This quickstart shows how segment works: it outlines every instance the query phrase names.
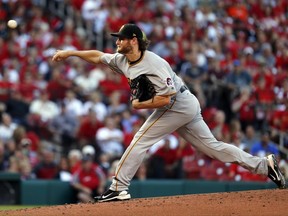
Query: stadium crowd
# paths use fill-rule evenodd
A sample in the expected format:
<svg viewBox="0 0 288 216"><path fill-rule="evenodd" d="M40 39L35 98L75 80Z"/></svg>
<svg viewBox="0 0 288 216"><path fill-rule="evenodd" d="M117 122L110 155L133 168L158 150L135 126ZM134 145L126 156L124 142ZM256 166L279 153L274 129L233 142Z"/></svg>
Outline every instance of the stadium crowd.
<svg viewBox="0 0 288 216"><path fill-rule="evenodd" d="M0 131L0 171L16 172L21 174L22 179L60 179L64 181L71 181L75 189L79 191L78 198L83 201L89 200L93 195L103 192L106 180L111 178L117 161L132 139L133 135L149 115L152 110L132 110L129 102L130 92L126 79L101 65L94 66L75 58L70 58L64 63L51 62L51 57L57 49L100 49L106 52L115 52L115 39L109 36L111 32L117 32L124 23L133 22L141 27L151 41L150 50L165 58L182 78L201 103L203 117L217 139L230 143L254 155L263 156L270 153L276 154L287 179L288 123L288 2L284 0L200 0L196 1L172 0L159 1L97 0L13 0L9 1L1 0L0 5L0 110L1 114ZM137 172L135 179L144 180L149 178L198 179L244 181L268 181L267 177L257 176L234 164L222 164L203 155L177 134L173 133L153 146L147 153L147 157ZM19 25L13 30L7 26L8 19L15 19ZM87 175L91 177L87 183Z"/></svg>

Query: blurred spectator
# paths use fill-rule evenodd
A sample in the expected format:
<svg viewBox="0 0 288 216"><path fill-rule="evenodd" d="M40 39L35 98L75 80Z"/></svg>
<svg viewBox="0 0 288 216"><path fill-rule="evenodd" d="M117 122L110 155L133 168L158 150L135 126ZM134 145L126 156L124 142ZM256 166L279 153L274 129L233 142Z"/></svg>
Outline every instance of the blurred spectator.
<svg viewBox="0 0 288 216"><path fill-rule="evenodd" d="M261 105L267 107L271 106L275 99L275 95L272 88L266 86L266 83L265 78L261 77L258 81L256 85L256 88L254 93L258 103L261 107Z"/></svg>
<svg viewBox="0 0 288 216"><path fill-rule="evenodd" d="M112 71L105 71L106 77L106 79L101 81L100 80L99 88L103 94L104 98L102 99L106 100L110 97L111 93L112 93L117 90L120 91L121 95L121 102L128 102L130 98L130 88L125 77L118 74ZM108 103L108 101L104 101L107 103Z"/></svg>
<svg viewBox="0 0 288 216"><path fill-rule="evenodd" d="M39 91L40 90L38 86L36 85L35 80L30 73L27 73L25 76L23 81L18 83L16 87L15 87L19 92L22 96L24 101L28 103L32 103L31 102L35 97Z"/></svg>
<svg viewBox="0 0 288 216"><path fill-rule="evenodd" d="M88 112L88 115L83 117L80 121L80 123L76 136L78 143L79 147L82 147L88 144L91 145L92 145L96 142L95 137L99 128L103 127L103 125L97 118L96 114L94 110L90 109Z"/></svg>
<svg viewBox="0 0 288 216"><path fill-rule="evenodd" d="M127 104L121 102L121 92L119 91L115 91L111 93L109 97L109 102L107 107L108 115L118 114L123 112L123 111L127 110Z"/></svg>
<svg viewBox="0 0 288 216"><path fill-rule="evenodd" d="M271 115L271 119L270 123L271 129L271 139L275 142L280 144L286 148L288 147L288 136L286 132L288 131L288 100L286 97L283 103L283 107L282 109L276 110L273 111ZM284 108L285 106L285 109L283 109Z"/></svg>
<svg viewBox="0 0 288 216"><path fill-rule="evenodd" d="M26 118L29 112L29 103L26 102L23 97L19 90L13 89L11 89L11 91L9 99L7 100L6 107L6 112L12 117L13 121L14 122L18 124L27 125Z"/></svg>
<svg viewBox="0 0 288 216"><path fill-rule="evenodd" d="M117 32L121 27L123 25L129 21L125 18L127 18L127 15L125 16L116 4L115 5L111 5L109 15L107 18L106 23L108 24L106 24L108 28L111 32Z"/></svg>
<svg viewBox="0 0 288 216"><path fill-rule="evenodd" d="M8 161L10 157L14 155L17 150L17 146L14 140L12 139L8 140L5 144L4 142L5 151L5 155L8 159Z"/></svg>
<svg viewBox="0 0 288 216"><path fill-rule="evenodd" d="M28 126L32 129L42 138L47 138L51 136L48 128L46 127L48 126L50 121L58 115L59 115L60 111L56 103L50 100L49 99L49 95L46 91L42 91L40 96L32 101L30 105L29 111L29 115L27 116L27 120Z"/></svg>
<svg viewBox="0 0 288 216"><path fill-rule="evenodd" d="M125 131L125 126L123 131L124 135L123 144L125 149L129 146L132 141L134 137L134 136L139 129L141 128L142 124L142 122L140 121L135 121L132 125L132 126L131 130L129 126L129 130L127 130L127 127Z"/></svg>
<svg viewBox="0 0 288 216"><path fill-rule="evenodd" d="M0 130L0 140L4 141L2 142L7 142L9 140L13 137L14 130L17 128L17 124L12 122L11 116L7 113L3 113L1 117Z"/></svg>
<svg viewBox="0 0 288 216"><path fill-rule="evenodd" d="M215 58L211 59L207 69L207 76L205 77L204 88L204 92L205 94L207 99L206 104L207 107L221 107L221 105L226 106L222 104L225 100L224 96L229 94L224 90L226 90L226 86L223 80L225 79L226 73L220 66L220 61L214 57Z"/></svg>
<svg viewBox="0 0 288 216"><path fill-rule="evenodd" d="M83 115L85 115L89 114L90 109L94 111L95 114L97 119L101 122L104 120L107 114L107 110L106 106L102 101L102 96L100 92L98 91L93 91L89 96L88 100L84 103L83 108Z"/></svg>
<svg viewBox="0 0 288 216"><path fill-rule="evenodd" d="M260 79L264 79L265 81L265 88L272 89L275 83L275 79L273 74L271 70L271 68L267 67L267 66L266 62L261 62L260 61L259 66L255 71L253 78L253 84L257 86L259 82Z"/></svg>
<svg viewBox="0 0 288 216"><path fill-rule="evenodd" d="M90 70L84 65L78 63L78 73L79 73L75 79L74 80L75 83L79 89L78 88L78 92L81 92L81 95L87 95L97 89L99 85L99 80L93 78L92 75L92 71Z"/></svg>
<svg viewBox="0 0 288 216"><path fill-rule="evenodd" d="M0 95L0 101L2 102L6 102L9 98L9 91L13 86L14 85L9 79L8 72L6 71L7 72L3 72L1 77L0 78L0 86L1 90Z"/></svg>
<svg viewBox="0 0 288 216"><path fill-rule="evenodd" d="M73 178L71 182L72 186L77 192L77 197L80 202L88 202L93 201L93 198L98 195L102 193L105 189L105 185L106 179L104 174L102 170L97 164L93 163L93 158L89 156L84 156L82 159L82 163L80 168L73 174Z"/></svg>
<svg viewBox="0 0 288 216"><path fill-rule="evenodd" d="M73 175L75 173L80 166L82 157L82 152L78 149L71 149L68 154L68 162L70 166L70 171Z"/></svg>
<svg viewBox="0 0 288 216"><path fill-rule="evenodd" d="M245 127L246 129L247 125L254 124L255 120L255 111L256 101L251 92L250 88L246 87L240 90L240 95L236 98L233 101L231 105L233 107L231 108L234 113L238 118L240 120L242 129L245 130Z"/></svg>
<svg viewBox="0 0 288 216"><path fill-rule="evenodd" d="M64 44L67 37L69 37L71 41L72 42L70 42L72 46L78 49L81 49L81 47L79 39L75 30L76 26L72 18L70 17L66 17L66 19L64 21L64 26L62 31L60 32L59 37L59 42L60 44Z"/></svg>
<svg viewBox="0 0 288 216"><path fill-rule="evenodd" d="M85 22L89 27L93 27L94 23L94 21L97 17L97 13L100 9L102 1L102 0L93 1L91 0L84 0L81 7L81 14L83 18L86 22Z"/></svg>
<svg viewBox="0 0 288 216"><path fill-rule="evenodd" d="M254 57L254 50L251 46L247 46L243 49L243 53L241 57L241 61L243 61L243 65L247 70L252 77L254 76L255 70L260 66Z"/></svg>
<svg viewBox="0 0 288 216"><path fill-rule="evenodd" d="M279 111L283 110L287 108L288 92L288 77L286 78L284 79L282 83L279 87L280 87L279 90L276 86L275 90L276 96L276 100L277 106L275 111ZM288 74L286 75L288 76Z"/></svg>
<svg viewBox="0 0 288 216"><path fill-rule="evenodd" d="M269 68L273 68L275 65L275 57L272 51L272 49L271 44L270 44L266 42L266 43L261 44L260 53L257 54L256 57L255 57L258 62L262 62L265 63L266 67Z"/></svg>
<svg viewBox="0 0 288 216"><path fill-rule="evenodd" d="M272 114L271 119L271 126L275 129L279 130L283 132L287 132L288 130L288 99L287 97L284 101L283 99L283 104L285 108L281 110L275 110Z"/></svg>
<svg viewBox="0 0 288 216"><path fill-rule="evenodd" d="M55 160L55 152L52 150L48 149L44 149L41 153L41 158L42 160L34 167L33 172L35 175L37 179L44 179L49 180L54 179L58 172L58 166Z"/></svg>
<svg viewBox="0 0 288 216"><path fill-rule="evenodd" d="M238 19L244 22L247 21L248 17L248 10L247 6L240 1L234 1L234 5L232 2L231 4L228 8L227 10L227 14L235 19Z"/></svg>
<svg viewBox="0 0 288 216"><path fill-rule="evenodd" d="M225 123L225 119L226 117L224 112L220 110L217 110L215 114L213 119L208 125L211 131L216 138L217 139L225 142L229 142L230 137L229 128L227 124Z"/></svg>
<svg viewBox="0 0 288 216"><path fill-rule="evenodd" d="M163 145L167 142L169 142L165 140L168 139L169 139L169 141L170 145L169 145L171 149L176 149L178 147L179 143L178 137L173 133L168 135L164 138L158 141L158 142L151 146L149 150L148 151L148 155L156 154L155 153L156 151L162 147L163 147ZM139 125L140 126L143 124Z"/></svg>
<svg viewBox="0 0 288 216"><path fill-rule="evenodd" d="M177 157L181 159L182 160L185 156L189 157L195 154L195 150L192 146L191 143L187 142L184 138L180 137L178 137L179 141L179 143L176 149L177 155Z"/></svg>
<svg viewBox="0 0 288 216"><path fill-rule="evenodd" d="M77 116L72 112L68 111L66 106L62 103L61 105L61 109L60 114L53 117L49 123L49 129L52 134L53 134L54 138L55 141L59 141L63 149L63 151L62 151L64 155L68 155L67 154L71 148L71 147L75 145L76 137L75 138L76 129L77 131L79 125Z"/></svg>
<svg viewBox="0 0 288 216"><path fill-rule="evenodd" d="M9 81L14 84L17 84L19 81L19 73L17 69L18 69L17 66L17 58L13 58L13 60L12 58L10 64L3 68L3 74L7 74L8 76ZM16 62L16 66L15 64Z"/></svg>
<svg viewBox="0 0 288 216"><path fill-rule="evenodd" d="M40 138L32 131L27 131L25 127L21 126L18 126L15 130L13 134L13 139L17 146L19 150L21 150L24 155L28 157L32 167L33 169L38 162L39 162L38 152L40 147Z"/></svg>
<svg viewBox="0 0 288 216"><path fill-rule="evenodd" d="M124 133L128 133L132 132L133 128L133 126L137 120L137 115L133 115L132 110L128 109L124 110L121 114L121 128L122 128Z"/></svg>
<svg viewBox="0 0 288 216"><path fill-rule="evenodd" d="M267 87L266 85L266 81L264 77L260 77L256 85L254 94L256 99L256 105L255 109L256 115L256 126L258 130L263 130L267 129L269 118L270 115L273 108L273 103L275 100L275 95L272 88Z"/></svg>
<svg viewBox="0 0 288 216"><path fill-rule="evenodd" d="M283 35L279 34L279 32L275 33L276 34L274 37L275 47L277 51L275 57L276 58L275 67L280 71L278 71L281 76L282 74L285 78L285 73L282 73L282 72L287 70L287 63L288 53L286 47L286 43L287 39L284 35L284 38Z"/></svg>
<svg viewBox="0 0 288 216"><path fill-rule="evenodd" d="M226 79L227 84L231 91L231 97L234 98L238 93L241 88L245 87L249 87L251 84L252 79L249 73L245 70L241 64L240 60L236 59L233 63L233 68L227 76L227 81Z"/></svg>
<svg viewBox="0 0 288 216"><path fill-rule="evenodd" d="M233 119L229 122L229 126L230 140L234 135L239 136L239 134L241 138L242 136L243 132L242 134L241 124L239 120L235 118Z"/></svg>
<svg viewBox="0 0 288 216"><path fill-rule="evenodd" d="M9 162L9 158L8 158L6 153L5 155L6 148L5 150L5 146L3 142L3 141L0 140L0 172L6 171L8 168Z"/></svg>
<svg viewBox="0 0 288 216"><path fill-rule="evenodd" d="M32 172L32 168L29 159L22 151L18 150L16 150L14 154L14 155L9 158L9 172L13 172L21 174L20 175L22 180L34 179L34 175Z"/></svg>
<svg viewBox="0 0 288 216"><path fill-rule="evenodd" d="M101 153L101 151L96 159L96 161L97 161L99 165L102 169L106 176L107 177L109 177L109 173L112 165L111 164L113 160L117 160L115 158L111 159L109 154ZM112 176L112 173L111 174Z"/></svg>
<svg viewBox="0 0 288 216"><path fill-rule="evenodd" d="M62 156L60 159L59 164L58 172L55 176L55 179L59 179L60 181L69 182L72 180L72 175L70 170L70 166L68 158L66 156Z"/></svg>
<svg viewBox="0 0 288 216"><path fill-rule="evenodd" d="M107 116L104 122L104 127L100 128L97 132L95 138L96 136L97 143L103 153L109 154L111 158L120 156L123 152L124 151L123 142L124 135L123 133L117 126L114 118L110 116Z"/></svg>
<svg viewBox="0 0 288 216"><path fill-rule="evenodd" d="M260 141L259 138L258 134L256 132L254 127L252 126L254 125L247 125L247 126L245 130L242 138L242 142L246 144L248 149L250 150L248 151L249 153L252 146L254 144Z"/></svg>
<svg viewBox="0 0 288 216"><path fill-rule="evenodd" d="M242 134L240 133L235 133L234 135L233 133L231 140L231 144L232 144L241 149L248 152L250 150L246 144L246 142L245 144L242 140Z"/></svg>
<svg viewBox="0 0 288 216"><path fill-rule="evenodd" d="M181 162L178 157L176 149L171 148L171 144L169 138L165 138L163 146L162 146L152 155L151 155L148 167L149 173L149 178L163 178L176 179L181 178L182 174L181 169Z"/></svg>
<svg viewBox="0 0 288 216"><path fill-rule="evenodd" d="M65 96L66 91L71 87L71 82L64 77L63 78L63 74L61 74L60 67L53 67L51 79L47 82L47 86L46 89L49 95L51 101L52 100L54 102L58 102L59 100L63 100L63 99Z"/></svg>
<svg viewBox="0 0 288 216"><path fill-rule="evenodd" d="M98 84L96 89L94 90L98 90L99 88L99 84L101 81L106 79L106 73L107 67L104 66L106 65L98 65L95 67L94 65L90 68L89 66L90 74L91 79L97 80L96 81ZM75 58L78 59L79 61L79 58Z"/></svg>
<svg viewBox="0 0 288 216"><path fill-rule="evenodd" d="M185 178L189 176L188 175L187 173L190 171L186 170L185 171L185 166L186 166L185 162L190 160L188 159L190 159L195 156L195 150L190 143L185 140L184 138L180 137L178 137L179 141L179 143L176 149L176 154L180 161L181 170L181 178Z"/></svg>
<svg viewBox="0 0 288 216"><path fill-rule="evenodd" d="M202 178L202 174L204 167L211 163L211 158L210 158L206 156L201 152L200 151L196 151L193 155L183 157L182 162L183 177L189 179L198 179Z"/></svg>
<svg viewBox="0 0 288 216"><path fill-rule="evenodd" d="M63 105L65 106L66 112L70 114L71 115L75 115L76 117L80 117L82 114L83 105L82 101L79 100L76 96L75 92L71 90L67 90L65 94L65 96L63 100Z"/></svg>
<svg viewBox="0 0 288 216"><path fill-rule="evenodd" d="M186 55L187 61L183 63L180 71L180 75L187 84L190 89L193 89L193 85L201 83L202 78L203 80L204 72L204 68L201 68L198 63L197 54L193 52L187 52ZM192 86L189 86L190 85Z"/></svg>
<svg viewBox="0 0 288 216"><path fill-rule="evenodd" d="M279 154L279 151L276 145L270 140L270 136L269 132L265 131L261 133L261 138L260 142L257 142L253 144L250 151L252 155L256 155L260 157L264 157L270 154L275 154L278 158Z"/></svg>
<svg viewBox="0 0 288 216"><path fill-rule="evenodd" d="M23 126L19 125L14 131L13 136L13 138L17 145L20 145L23 140L28 140L30 146L30 150L36 152L37 152L40 150L41 144L41 140L37 134L33 131L28 128L27 128Z"/></svg>
<svg viewBox="0 0 288 216"><path fill-rule="evenodd" d="M36 122L34 123L47 123L53 118L57 115L59 114L59 109L56 103L50 100L49 97L49 93L46 91L42 91L40 94L39 98L32 101L30 107L30 112L32 120L32 121L35 120Z"/></svg>

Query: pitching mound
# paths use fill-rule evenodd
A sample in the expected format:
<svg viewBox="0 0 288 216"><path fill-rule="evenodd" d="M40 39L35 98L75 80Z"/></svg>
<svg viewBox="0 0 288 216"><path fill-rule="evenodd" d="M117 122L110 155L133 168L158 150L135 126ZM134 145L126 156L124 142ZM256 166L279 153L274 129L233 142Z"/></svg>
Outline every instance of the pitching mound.
<svg viewBox="0 0 288 216"><path fill-rule="evenodd" d="M241 215L245 216L250 215L259 215L263 216L268 215L287 215L288 199L288 190L271 189L273 190L256 190L237 192L221 193L201 194L152 198L133 199L128 201L111 202L107 203L83 204L75 204L32 208L13 211L0 212L6 215L45 216L58 216L62 215L77 216L82 215L87 216L91 215L104 216L118 215L125 216L140 216L155 215L159 216L180 215L237 215L237 216Z"/></svg>

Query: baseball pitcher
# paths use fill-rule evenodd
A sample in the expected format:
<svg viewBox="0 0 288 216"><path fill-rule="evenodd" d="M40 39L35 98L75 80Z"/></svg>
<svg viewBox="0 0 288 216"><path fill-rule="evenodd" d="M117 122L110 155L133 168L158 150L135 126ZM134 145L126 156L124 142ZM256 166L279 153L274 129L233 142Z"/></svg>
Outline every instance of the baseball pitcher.
<svg viewBox="0 0 288 216"><path fill-rule="evenodd" d="M90 63L94 64L103 63L109 67L114 71L127 77L131 88L131 102L134 109L156 109L146 121L135 135L131 143L122 156L119 162L111 185L109 189L99 197L95 197L96 201L101 202L119 200L127 200L131 198L128 188L132 179L141 163L148 149L154 144L172 132L176 131L197 149L212 158L217 159L223 162L237 163L250 171L258 174L267 175L280 188L285 188L285 180L279 169L274 155L270 155L262 158L250 155L233 145L222 142L215 139L202 117L199 103L197 99L189 90L164 59L153 53L147 50L149 43L145 35L137 25L133 24L125 24L120 28L119 32L110 34L116 38L117 52L113 54L104 53L97 50L77 51L73 50L60 50L56 52L52 59L54 61L61 61L71 56L76 56Z"/></svg>

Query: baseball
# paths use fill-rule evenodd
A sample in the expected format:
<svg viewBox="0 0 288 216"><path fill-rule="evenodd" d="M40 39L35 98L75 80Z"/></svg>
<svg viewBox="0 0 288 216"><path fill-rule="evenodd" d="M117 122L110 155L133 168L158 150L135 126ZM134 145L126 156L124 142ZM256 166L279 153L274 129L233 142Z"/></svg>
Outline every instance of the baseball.
<svg viewBox="0 0 288 216"><path fill-rule="evenodd" d="M17 26L17 22L14 20L9 20L7 23L8 27L12 29L16 28Z"/></svg>

